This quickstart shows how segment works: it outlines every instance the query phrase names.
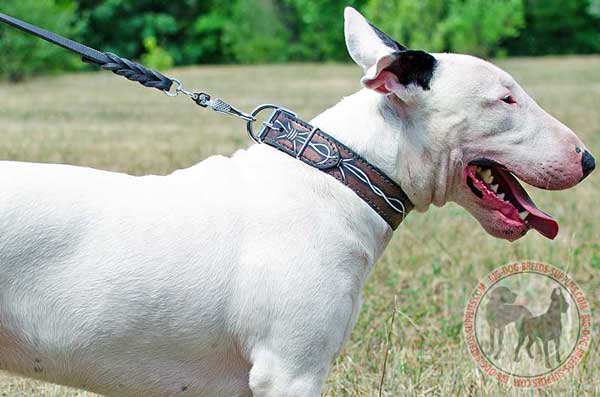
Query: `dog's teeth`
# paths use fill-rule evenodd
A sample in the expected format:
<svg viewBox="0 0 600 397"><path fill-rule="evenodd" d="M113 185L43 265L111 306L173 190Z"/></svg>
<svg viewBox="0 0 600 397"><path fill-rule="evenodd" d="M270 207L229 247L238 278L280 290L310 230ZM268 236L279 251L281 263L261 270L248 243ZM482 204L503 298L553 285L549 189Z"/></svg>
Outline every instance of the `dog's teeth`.
<svg viewBox="0 0 600 397"><path fill-rule="evenodd" d="M500 193L502 194L498 194L497 197L502 200L504 200L505 194L506 193Z"/></svg>
<svg viewBox="0 0 600 397"><path fill-rule="evenodd" d="M481 171L480 175L483 181L488 184L491 184L493 180L493 177L490 169L486 169L482 171Z"/></svg>
<svg viewBox="0 0 600 397"><path fill-rule="evenodd" d="M490 186L491 190L496 193L498 189L499 185L498 184L494 184Z"/></svg>
<svg viewBox="0 0 600 397"><path fill-rule="evenodd" d="M479 166L476 167L476 172L479 173L481 172L482 168Z"/></svg>
<svg viewBox="0 0 600 397"><path fill-rule="evenodd" d="M529 214L529 212L527 211L523 211L519 213L520 218L523 220L525 220L525 219Z"/></svg>

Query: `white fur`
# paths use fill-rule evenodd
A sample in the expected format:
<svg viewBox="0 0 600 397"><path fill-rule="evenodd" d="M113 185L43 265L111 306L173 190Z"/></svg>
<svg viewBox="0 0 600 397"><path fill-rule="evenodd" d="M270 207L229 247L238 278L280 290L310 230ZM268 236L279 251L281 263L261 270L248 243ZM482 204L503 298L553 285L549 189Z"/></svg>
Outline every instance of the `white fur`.
<svg viewBox="0 0 600 397"><path fill-rule="evenodd" d="M359 312L362 284L391 237L391 229L366 203L335 179L267 146L255 145L228 158L216 156L172 175L136 177L79 167L3 162L0 168L0 367L25 375L117 396L319 396L329 365L349 335ZM571 168L569 152L581 143L567 128L543 112L506 73L481 60L460 55L436 54L439 63L430 92L411 87L413 100L406 102L398 95L383 96L366 89L346 99L312 121L357 151L401 184L420 212L454 199L472 211L489 231L496 225L486 223L486 213L469 201L461 176L465 164L482 153L493 154L525 168L542 159L551 158L556 166ZM347 10L355 21L346 25L352 57L374 63L389 51L371 36L364 20ZM517 110L481 103L498 99L509 88L525 106ZM535 172L523 170L520 176L536 181ZM533 144L541 145L539 152L531 153Z"/></svg>

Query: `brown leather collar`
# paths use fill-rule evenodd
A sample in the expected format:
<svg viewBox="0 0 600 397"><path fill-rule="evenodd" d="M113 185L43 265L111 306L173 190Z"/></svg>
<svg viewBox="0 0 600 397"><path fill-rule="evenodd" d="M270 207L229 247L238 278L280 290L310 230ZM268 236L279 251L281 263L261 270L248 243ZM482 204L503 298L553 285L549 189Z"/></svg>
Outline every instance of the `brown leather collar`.
<svg viewBox="0 0 600 397"><path fill-rule="evenodd" d="M381 171L343 144L319 129L301 120L293 113L281 108L276 108L256 136L257 141L267 144L316 168L334 177L352 190L372 208L395 230L414 206L401 187L388 177Z"/></svg>

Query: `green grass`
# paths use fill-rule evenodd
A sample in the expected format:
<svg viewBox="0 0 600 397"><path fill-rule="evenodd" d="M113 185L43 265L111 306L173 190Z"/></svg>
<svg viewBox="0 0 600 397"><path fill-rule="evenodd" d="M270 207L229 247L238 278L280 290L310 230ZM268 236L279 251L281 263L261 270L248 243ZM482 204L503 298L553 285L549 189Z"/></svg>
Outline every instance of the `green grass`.
<svg viewBox="0 0 600 397"><path fill-rule="evenodd" d="M600 323L600 210L597 202L600 191L600 173L595 173L579 186L565 192L547 192L528 188L537 203L557 218L562 228L555 241L546 240L533 231L515 244L493 239L462 209L454 205L432 209L426 214L412 214L395 235L389 247L371 275L365 288L362 311L351 338L331 369L326 388L326 396L377 396L386 350L388 355L381 396L507 395L516 396L579 396L600 394L600 356L598 339L594 339L588 355L572 375L549 388L536 392L515 390L500 386L477 370L466 349L461 331L463 307L476 281L496 266L518 259L534 259L554 264L570 273L587 294L595 319L594 332L597 337ZM0 159L77 164L137 174L162 174L191 165L213 154L228 154L249 144L243 126L239 121L201 109L185 98L170 98L107 73L85 73L37 80L17 86L0 85ZM264 102L272 102L296 110L306 120L358 89L359 69L350 65L293 65L279 66L186 68L173 70L170 74L182 79L188 89L201 89L219 96L246 110ZM600 57L573 57L506 60L499 64L515 76L542 106L577 132L595 154L600 154ZM0 396L72 396L89 394L0 373ZM390 327L394 304L396 308L395 322Z"/></svg>

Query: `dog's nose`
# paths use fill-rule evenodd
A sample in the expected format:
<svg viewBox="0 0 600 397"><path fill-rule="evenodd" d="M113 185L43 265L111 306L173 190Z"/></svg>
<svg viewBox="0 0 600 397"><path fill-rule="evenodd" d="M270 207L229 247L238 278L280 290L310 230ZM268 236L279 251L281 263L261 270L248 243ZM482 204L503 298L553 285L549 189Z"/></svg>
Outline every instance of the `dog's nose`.
<svg viewBox="0 0 600 397"><path fill-rule="evenodd" d="M582 156L581 162L582 164L583 175L581 179L583 179L589 175L595 168L595 160L594 158L589 151L585 150Z"/></svg>

